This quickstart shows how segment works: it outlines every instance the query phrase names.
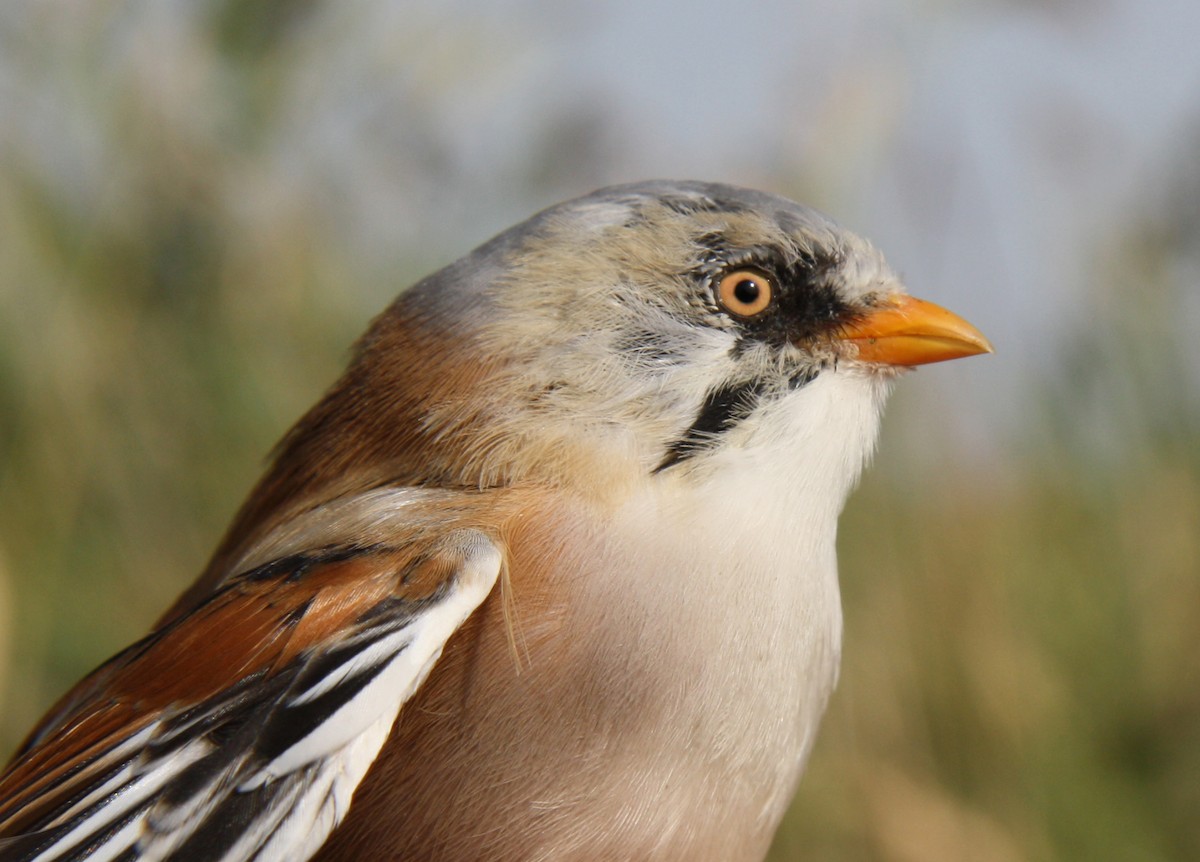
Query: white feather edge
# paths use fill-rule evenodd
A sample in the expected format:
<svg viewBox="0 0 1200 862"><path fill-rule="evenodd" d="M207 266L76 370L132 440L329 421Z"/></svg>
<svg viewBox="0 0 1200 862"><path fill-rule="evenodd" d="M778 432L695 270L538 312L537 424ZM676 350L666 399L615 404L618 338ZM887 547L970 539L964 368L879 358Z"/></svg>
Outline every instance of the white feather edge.
<svg viewBox="0 0 1200 862"><path fill-rule="evenodd" d="M498 578L501 562L499 551L479 533L479 539L467 553L450 595L367 651L374 655L384 643L399 652L368 685L321 724L317 730L279 755L252 778L240 785L239 790L248 790L295 770L345 747L372 728L378 716L389 715L394 719L402 704L408 700L428 675L450 637L482 602ZM372 761L383 741L382 735L371 757ZM298 703L308 700L307 694Z"/></svg>

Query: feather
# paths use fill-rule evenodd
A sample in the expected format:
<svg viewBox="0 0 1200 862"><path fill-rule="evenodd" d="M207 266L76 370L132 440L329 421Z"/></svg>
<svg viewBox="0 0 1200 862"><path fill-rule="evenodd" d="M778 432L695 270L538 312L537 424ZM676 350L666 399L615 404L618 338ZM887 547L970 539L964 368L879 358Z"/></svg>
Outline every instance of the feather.
<svg viewBox="0 0 1200 862"><path fill-rule="evenodd" d="M78 859L205 860L228 862L258 858L307 859L348 811L353 791L375 758L402 707L423 682L450 637L491 591L500 573L502 555L495 542L477 529L435 529L414 515L413 493L338 501L321 513L325 519L368 512L389 525L390 541L293 548L226 581L211 597L98 670L107 694L82 701L43 732L41 741L25 752L0 785L0 856L14 862L53 862ZM402 504L410 527L408 537L388 517Z"/></svg>

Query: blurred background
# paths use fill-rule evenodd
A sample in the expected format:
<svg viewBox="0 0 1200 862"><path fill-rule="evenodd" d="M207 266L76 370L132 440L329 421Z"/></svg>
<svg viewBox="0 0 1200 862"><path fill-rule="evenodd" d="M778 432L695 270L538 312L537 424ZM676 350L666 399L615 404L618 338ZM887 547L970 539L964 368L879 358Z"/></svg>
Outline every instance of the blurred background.
<svg viewBox="0 0 1200 862"><path fill-rule="evenodd" d="M823 0L619 0L609 3L274 0L18 0L0 5L0 757L73 681L140 634L198 572L277 438L336 376L354 338L399 289L543 206L608 183L658 176L720 180L767 189L811 203L876 241L916 294L959 311L994 339L997 355L923 370L900 383L874 466L845 512L840 542L847 633L841 684L772 860L1188 860L1200 858L1200 165L1200 3L1133 0Z"/></svg>

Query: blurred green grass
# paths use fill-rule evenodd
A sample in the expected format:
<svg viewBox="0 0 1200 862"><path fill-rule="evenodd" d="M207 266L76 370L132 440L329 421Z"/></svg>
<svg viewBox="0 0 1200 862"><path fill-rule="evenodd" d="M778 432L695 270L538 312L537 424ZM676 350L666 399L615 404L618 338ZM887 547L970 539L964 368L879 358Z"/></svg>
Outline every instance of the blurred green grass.
<svg viewBox="0 0 1200 862"><path fill-rule="evenodd" d="M1171 262L1195 253L1196 214L1185 207L1106 241L1090 325L1064 341L1066 371L1032 383L1014 426L983 459L955 448L938 430L943 418L913 381L904 381L888 415L880 458L845 513L841 545L847 637L842 678L795 805L772 851L774 860L1183 860L1200 858L1200 557L1200 415L1189 342L1164 324L1190 287ZM269 2L249 24L242 5L214 4L211 51L224 59L220 91L248 94L218 117L160 111L142 101L86 99L114 161L108 184L78 189L11 153L0 162L0 750L10 751L50 702L96 664L142 633L201 567L273 442L334 377L370 309L422 273L407 263L429 255L400 247L385 278L332 240L326 214L286 199L246 206L270 130L272 89L286 72L274 28L294 22Z"/></svg>

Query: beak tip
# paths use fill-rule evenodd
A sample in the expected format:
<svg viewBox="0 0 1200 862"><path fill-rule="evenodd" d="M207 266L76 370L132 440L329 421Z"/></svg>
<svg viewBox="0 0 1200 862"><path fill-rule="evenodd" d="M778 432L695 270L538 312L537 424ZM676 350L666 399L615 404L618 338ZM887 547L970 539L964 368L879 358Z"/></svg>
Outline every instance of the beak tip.
<svg viewBox="0 0 1200 862"><path fill-rule="evenodd" d="M993 354L996 352L992 343L984 336L980 335L978 341L978 354Z"/></svg>

